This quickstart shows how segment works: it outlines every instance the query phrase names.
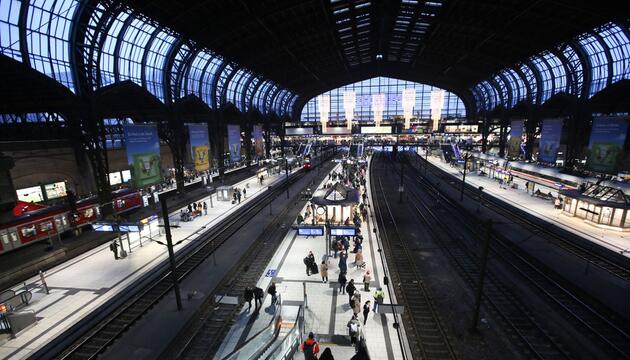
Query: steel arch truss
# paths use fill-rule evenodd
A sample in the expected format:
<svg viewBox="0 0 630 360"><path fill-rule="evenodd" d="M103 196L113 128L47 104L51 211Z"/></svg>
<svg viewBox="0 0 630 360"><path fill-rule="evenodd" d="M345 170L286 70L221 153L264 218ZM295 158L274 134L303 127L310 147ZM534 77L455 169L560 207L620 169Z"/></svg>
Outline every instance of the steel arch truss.
<svg viewBox="0 0 630 360"><path fill-rule="evenodd" d="M480 82L470 89L475 99L477 111L489 111L499 106L509 109L522 101L540 105L557 93L565 93L586 100L613 83L625 79L630 79L630 33L627 23L609 23L583 34L570 41L535 55L514 66L503 69L489 79Z"/></svg>

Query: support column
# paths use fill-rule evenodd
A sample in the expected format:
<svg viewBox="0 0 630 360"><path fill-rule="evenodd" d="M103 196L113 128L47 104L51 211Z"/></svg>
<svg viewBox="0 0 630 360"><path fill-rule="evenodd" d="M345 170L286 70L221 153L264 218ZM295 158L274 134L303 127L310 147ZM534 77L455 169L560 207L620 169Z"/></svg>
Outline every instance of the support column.
<svg viewBox="0 0 630 360"><path fill-rule="evenodd" d="M506 140L507 134L506 135L507 129L507 124L508 120L505 116L500 119L499 150L499 157L503 158L505 155Z"/></svg>
<svg viewBox="0 0 630 360"><path fill-rule="evenodd" d="M91 163L99 202L102 205L101 210L101 216L107 216L113 214L111 187L108 180L109 171L107 153L104 121L102 117L96 115L91 106L87 116L81 119L82 135L82 141Z"/></svg>
<svg viewBox="0 0 630 360"><path fill-rule="evenodd" d="M488 145L489 129L491 125L490 122L485 113L484 114L482 126L482 145L481 152L485 154L486 153L488 149Z"/></svg>
<svg viewBox="0 0 630 360"><path fill-rule="evenodd" d="M540 121L539 120L539 112L535 109L531 109L529 112L529 116L525 123L526 140L525 145L525 152L526 150L525 159L527 160L532 160L532 155L536 134L536 130Z"/></svg>
<svg viewBox="0 0 630 360"><path fill-rule="evenodd" d="M251 165L252 155L252 133L251 114L244 114L243 130L244 134L245 155L246 165L249 166Z"/></svg>

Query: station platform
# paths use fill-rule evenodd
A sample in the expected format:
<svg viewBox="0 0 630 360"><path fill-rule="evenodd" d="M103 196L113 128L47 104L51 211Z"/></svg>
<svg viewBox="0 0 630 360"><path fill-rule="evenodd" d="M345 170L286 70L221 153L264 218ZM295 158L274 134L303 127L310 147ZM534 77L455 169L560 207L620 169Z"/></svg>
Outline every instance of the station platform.
<svg viewBox="0 0 630 360"><path fill-rule="evenodd" d="M589 224L580 219L565 215L561 209L556 209L552 200L547 200L529 195L525 189L525 180L514 177L515 181L518 185L518 189L501 187L498 182L484 175L480 175L476 172L466 172L466 183L476 187L483 186L484 192L509 203L543 220L554 224L583 238L624 256L630 257L630 233L611 230ZM463 173L461 167L453 167L443 161L439 156L429 156L429 162L457 178L461 180ZM553 196L557 196L557 190L547 189Z"/></svg>
<svg viewBox="0 0 630 360"><path fill-rule="evenodd" d="M124 291L127 287L159 266L168 259L167 248L153 241L142 240L137 234L122 242L128 254L126 258L115 260L108 243L99 246L85 253L55 267L46 272L46 281L51 294L46 294L39 277L28 279L24 284L16 285L13 289L24 289L25 285L33 294L33 298L29 305L19 311L34 311L38 320L35 325L21 332L16 338L0 340L0 359L22 359L27 357L113 297ZM229 201L218 201L216 193L212 195L212 202L209 196L199 199L208 203L208 213L188 222L178 222L180 208L170 214L171 224L180 226L171 230L174 244L180 242L174 249L176 253L194 243L197 238L211 228L218 225L223 219L261 194L271 186L285 180L285 173L267 176L261 186L255 175L233 185L241 189L247 188L247 196L241 200L240 204L233 204ZM150 236L154 239L165 243L165 237L157 226L147 227L156 231Z"/></svg>
<svg viewBox="0 0 630 360"><path fill-rule="evenodd" d="M50 242L42 240L0 255L0 289L6 289L35 275L39 269L45 270L62 263L97 246L115 238L113 233L85 231L78 235L72 234L64 234L60 237L56 237ZM190 203L206 197L208 192L200 177L185 183L186 191L177 195L174 187L164 190L160 194L167 193L169 210L174 211ZM223 181L216 175L208 186L217 187L226 184L232 184L237 183L251 176L255 171L239 171L246 167L238 167L226 171ZM160 210L159 203L143 207L121 215L122 221L135 222L150 217Z"/></svg>
<svg viewBox="0 0 630 360"><path fill-rule="evenodd" d="M338 280L339 272L339 259L334 257L332 252L326 257L326 236L298 236L297 230L292 228L288 232L269 263L265 271L256 284L251 285L265 290L265 296L260 311L256 314L253 300L251 311L245 303L214 359L245 359L254 351L271 338L272 333L266 330L274 319L276 308L271 303L271 297L266 291L271 283L275 282L278 295L281 300L282 327L294 325L299 307L304 305L304 338L312 330L320 347L320 355L326 348L330 348L335 359L350 359L356 352L351 344L347 324L353 314L347 293L340 293ZM366 265L364 269L357 267L354 263L354 254L350 252L347 261L347 280L354 279L357 290L361 295L361 310L358 316L371 359L403 359L401 339L405 336L396 332L404 331L403 326L398 330L393 327L394 319L393 314L370 311L366 325L363 326L363 304L368 300L374 303L373 292L380 287L385 293L384 304L396 303L395 299L390 298L390 292L383 282L384 269L387 265L378 250L378 244L373 231L373 213L370 207L368 220L361 223L361 232L364 236L363 245L363 252ZM328 282L323 282L319 273L308 276L303 260L310 251L314 253L317 265L327 259L328 267ZM363 276L368 269L372 273L372 279L369 291L364 291ZM291 358L304 359L303 354L298 350ZM329 180L325 179L317 188L322 189ZM313 218L305 218L304 224L311 224ZM283 331L280 331L277 342L282 341ZM338 165L333 171L340 171L342 166ZM283 353L277 352L273 355L280 357ZM306 212L307 205L302 209L301 214ZM278 351L283 351L287 348L280 347ZM369 178L365 186L369 188ZM368 196L368 205L372 201ZM338 222L344 220L337 217Z"/></svg>

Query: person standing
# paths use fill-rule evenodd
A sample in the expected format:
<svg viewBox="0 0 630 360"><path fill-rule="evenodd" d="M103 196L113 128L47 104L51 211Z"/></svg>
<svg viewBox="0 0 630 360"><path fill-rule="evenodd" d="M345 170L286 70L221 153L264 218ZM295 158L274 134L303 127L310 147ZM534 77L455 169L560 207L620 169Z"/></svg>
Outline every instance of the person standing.
<svg viewBox="0 0 630 360"><path fill-rule="evenodd" d="M250 287L246 287L244 291L244 300L249 303L248 311L250 311L251 307L251 302L253 298L253 291Z"/></svg>
<svg viewBox="0 0 630 360"><path fill-rule="evenodd" d="M116 260L120 259L119 258L118 251L118 244L115 239L110 245L110 250L114 253L115 259Z"/></svg>
<svg viewBox="0 0 630 360"><path fill-rule="evenodd" d="M313 265L315 265L315 258L311 250L309 253L305 259L304 257L304 262L306 266L306 272L307 276L310 276L312 272L313 268ZM317 271L317 266L315 266L315 274Z"/></svg>
<svg viewBox="0 0 630 360"><path fill-rule="evenodd" d="M319 344L314 340L314 336L313 332L310 332L307 339L300 346L301 350L304 354L304 360L317 360L317 355L319 352Z"/></svg>
<svg viewBox="0 0 630 360"><path fill-rule="evenodd" d="M242 194L243 192L243 198L246 198L246 188L243 188Z"/></svg>
<svg viewBox="0 0 630 360"><path fill-rule="evenodd" d="M384 299L384 293L382 290L382 288L378 288L373 294L374 300L373 312L377 312L378 308L379 305L382 304L382 303Z"/></svg>
<svg viewBox="0 0 630 360"><path fill-rule="evenodd" d="M320 265L320 272L322 279L322 280L324 283L328 282L328 266L325 261L321 261L323 262Z"/></svg>
<svg viewBox="0 0 630 360"><path fill-rule="evenodd" d="M368 292L371 290L369 289L371 278L372 278L371 275L370 270L367 270L363 278L364 290L364 291Z"/></svg>
<svg viewBox="0 0 630 360"><path fill-rule="evenodd" d="M240 205L242 195L241 194L240 190L237 190L237 194L236 192L237 196L238 202Z"/></svg>
<svg viewBox="0 0 630 360"><path fill-rule="evenodd" d="M264 293L262 289L258 287L255 287L253 291L254 294L256 311L262 306L262 301Z"/></svg>
<svg viewBox="0 0 630 360"><path fill-rule="evenodd" d="M203 203L203 207L204 215L207 215L208 213L207 202L204 201Z"/></svg>
<svg viewBox="0 0 630 360"><path fill-rule="evenodd" d="M360 292L356 291L352 299L352 306L353 314L358 317L358 315L361 311L361 299Z"/></svg>
<svg viewBox="0 0 630 360"><path fill-rule="evenodd" d="M356 289L355 285L354 284L354 279L351 279L347 286L346 287L346 292L349 297L349 304L351 301L353 296Z"/></svg>
<svg viewBox="0 0 630 360"><path fill-rule="evenodd" d="M354 345L357 343L359 336L360 323L355 314L352 318L347 324L347 326L349 330L349 335L351 339L351 344Z"/></svg>
<svg viewBox="0 0 630 360"><path fill-rule="evenodd" d="M341 271L338 278L339 288L341 290L339 290L341 294L345 294L345 289L347 280L345 274L342 272Z"/></svg>
<svg viewBox="0 0 630 360"><path fill-rule="evenodd" d="M367 320L370 310L370 300L367 300L363 306L364 326L365 325L366 325Z"/></svg>
<svg viewBox="0 0 630 360"><path fill-rule="evenodd" d="M272 305L276 303L277 299L277 293L275 281L272 281L267 291L271 296L271 303Z"/></svg>
<svg viewBox="0 0 630 360"><path fill-rule="evenodd" d="M345 273L347 273L347 256L345 252L346 251L342 251L339 256L339 266L340 272Z"/></svg>

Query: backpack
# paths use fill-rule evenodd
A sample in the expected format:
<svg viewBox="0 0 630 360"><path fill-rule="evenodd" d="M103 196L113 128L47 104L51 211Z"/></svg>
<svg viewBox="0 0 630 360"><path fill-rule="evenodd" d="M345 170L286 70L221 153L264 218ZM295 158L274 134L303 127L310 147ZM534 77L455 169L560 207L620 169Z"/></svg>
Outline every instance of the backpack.
<svg viewBox="0 0 630 360"><path fill-rule="evenodd" d="M351 334L356 334L358 331L358 326L355 322L351 322L350 325L350 330Z"/></svg>

